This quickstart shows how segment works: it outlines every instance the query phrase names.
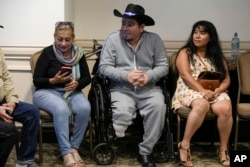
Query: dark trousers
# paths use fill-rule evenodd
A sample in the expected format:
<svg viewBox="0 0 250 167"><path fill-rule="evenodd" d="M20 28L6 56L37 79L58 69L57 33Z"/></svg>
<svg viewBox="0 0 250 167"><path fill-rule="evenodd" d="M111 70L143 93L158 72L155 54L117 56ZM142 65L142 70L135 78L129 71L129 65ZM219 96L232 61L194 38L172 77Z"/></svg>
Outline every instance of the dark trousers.
<svg viewBox="0 0 250 167"><path fill-rule="evenodd" d="M34 159L34 157L36 153L37 143L37 139L39 127L40 113L38 108L34 105L20 101L16 106L16 107L12 115L14 121L18 121L19 122L23 125L21 131L21 142L19 152L16 154L18 155L17 159L18 161L23 163L24 164L30 164ZM2 151L3 150L0 145L0 150Z"/></svg>
<svg viewBox="0 0 250 167"><path fill-rule="evenodd" d="M14 121L18 121L18 122L22 123L23 126L21 130L21 143L17 159L24 162L26 161L33 160L36 153L37 144L37 140L39 127L40 113L38 108L34 105L27 103L23 102L19 102L14 111L13 116Z"/></svg>
<svg viewBox="0 0 250 167"><path fill-rule="evenodd" d="M13 124L4 122L5 121L0 120L0 167L4 167L5 164L12 149L17 140L18 134L16 127Z"/></svg>

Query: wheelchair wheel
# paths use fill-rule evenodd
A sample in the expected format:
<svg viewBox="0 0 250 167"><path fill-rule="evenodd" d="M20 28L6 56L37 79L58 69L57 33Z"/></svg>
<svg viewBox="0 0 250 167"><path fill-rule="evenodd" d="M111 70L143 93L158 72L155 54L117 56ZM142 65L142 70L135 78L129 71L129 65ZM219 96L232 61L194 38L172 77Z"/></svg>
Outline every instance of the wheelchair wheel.
<svg viewBox="0 0 250 167"><path fill-rule="evenodd" d="M93 89L92 88L91 95L91 99L92 115L92 120L94 120L94 131L95 129L94 138L94 143L95 145L100 143L104 140L105 134L104 119L104 110L103 97L103 93L100 85L98 84L97 83Z"/></svg>
<svg viewBox="0 0 250 167"><path fill-rule="evenodd" d="M116 156L115 152L110 145L109 145L105 143L100 143L102 144L98 144L93 150L92 156L94 161L95 161L97 165L107 165L112 163Z"/></svg>
<svg viewBox="0 0 250 167"><path fill-rule="evenodd" d="M162 141L163 142L158 142L155 146L153 152L153 156L154 160L158 163L162 163L166 162L170 159L170 155L168 153L168 149L166 143Z"/></svg>
<svg viewBox="0 0 250 167"><path fill-rule="evenodd" d="M93 126L94 130L93 135L94 135L93 140L94 138L93 144L95 145L99 143L99 130L98 132L99 122L98 120L99 116L95 113L99 113L99 104L97 92L95 88L91 88L91 90L89 94L89 100L91 104L91 110L92 108L91 116L91 120L92 120L94 125Z"/></svg>
<svg viewBox="0 0 250 167"><path fill-rule="evenodd" d="M99 107L100 107L98 115L99 121L99 126L98 131L99 129L99 134L100 140L99 138L99 143L106 142L107 142L107 123L106 121L107 115L104 114L107 114L104 106L104 98L107 98L103 96L103 90L100 84L99 84L95 86L97 86L97 89L99 97L99 102L100 100Z"/></svg>

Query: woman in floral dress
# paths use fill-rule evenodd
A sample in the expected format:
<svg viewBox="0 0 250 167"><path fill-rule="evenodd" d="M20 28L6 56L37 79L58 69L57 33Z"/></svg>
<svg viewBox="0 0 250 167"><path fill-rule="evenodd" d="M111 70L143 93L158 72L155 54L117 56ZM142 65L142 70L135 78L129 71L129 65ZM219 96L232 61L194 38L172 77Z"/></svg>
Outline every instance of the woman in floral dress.
<svg viewBox="0 0 250 167"><path fill-rule="evenodd" d="M177 86L172 101L172 106L176 112L178 108L185 106L192 108L188 116L184 133L183 139L178 145L180 160L184 166L193 166L190 150L190 142L192 137L202 124L207 113L211 109L214 114L217 115L217 124L220 140L220 145L218 151L218 155L222 166L229 166L230 162L228 154L228 142L232 127L233 120L232 117L232 110L230 97L227 93L227 90L230 84L230 78L226 60L223 54L220 46L219 39L215 26L211 22L205 21L197 21L194 25L190 36L185 46L178 51L175 63L178 71L179 76L177 82ZM203 71L217 71L222 73L222 76L220 80L220 86L213 91L203 88L197 81L198 75Z"/></svg>

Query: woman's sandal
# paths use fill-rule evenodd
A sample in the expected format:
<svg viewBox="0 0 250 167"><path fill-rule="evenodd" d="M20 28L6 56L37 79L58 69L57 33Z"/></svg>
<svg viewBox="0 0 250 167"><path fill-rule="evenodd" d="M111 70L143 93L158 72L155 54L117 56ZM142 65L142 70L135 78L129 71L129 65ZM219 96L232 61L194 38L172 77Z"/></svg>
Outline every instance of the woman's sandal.
<svg viewBox="0 0 250 167"><path fill-rule="evenodd" d="M181 146L181 142L179 142L178 145L179 157L182 165L186 167L193 167L193 162L192 164L190 149L186 149ZM181 152L180 154L181 151L185 151L187 155L187 159L185 160L181 159L181 154L180 156Z"/></svg>
<svg viewBox="0 0 250 167"><path fill-rule="evenodd" d="M66 158L64 159L63 163L65 167L77 167L78 166L77 163L72 154L71 154Z"/></svg>
<svg viewBox="0 0 250 167"><path fill-rule="evenodd" d="M220 160L219 161L222 166L226 166L229 167L230 165L230 160L228 152L228 150L223 150L225 151L218 150L218 155ZM222 153L223 154L225 154L225 157L223 158L221 158Z"/></svg>
<svg viewBox="0 0 250 167"><path fill-rule="evenodd" d="M73 151L73 153L72 153L75 160L78 164L84 164L84 162L77 151Z"/></svg>

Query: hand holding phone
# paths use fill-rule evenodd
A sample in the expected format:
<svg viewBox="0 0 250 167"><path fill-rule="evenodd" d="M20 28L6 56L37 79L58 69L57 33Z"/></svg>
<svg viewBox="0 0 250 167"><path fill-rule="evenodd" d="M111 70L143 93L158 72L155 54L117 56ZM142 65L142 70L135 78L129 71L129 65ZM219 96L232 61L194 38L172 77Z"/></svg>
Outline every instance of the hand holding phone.
<svg viewBox="0 0 250 167"><path fill-rule="evenodd" d="M71 74L72 70L72 68L68 66L62 66L61 69L61 74L66 73L64 72L68 72L68 74Z"/></svg>

